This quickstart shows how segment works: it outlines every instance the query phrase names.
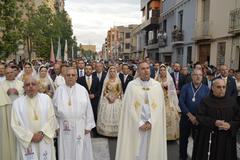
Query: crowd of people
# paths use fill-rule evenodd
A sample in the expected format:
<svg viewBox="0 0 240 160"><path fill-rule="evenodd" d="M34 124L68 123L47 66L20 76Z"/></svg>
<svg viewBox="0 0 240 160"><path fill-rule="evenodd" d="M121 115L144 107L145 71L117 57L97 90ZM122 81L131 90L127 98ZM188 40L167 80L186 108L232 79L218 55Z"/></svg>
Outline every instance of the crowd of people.
<svg viewBox="0 0 240 160"><path fill-rule="evenodd" d="M179 160L188 160L187 150L189 137L193 137L193 145L192 160L237 160L236 140L240 123L240 72L230 69L226 64L218 67L198 63L182 66L177 62L170 65L159 62L152 62L147 56L144 60L130 61L86 61L81 59L65 62L58 60L54 63L38 60L30 62L22 61L18 64L14 61L0 63L0 113L0 159L9 160L93 160L93 155L91 138L106 137L117 138L116 160L167 160L167 141L179 141Z"/></svg>

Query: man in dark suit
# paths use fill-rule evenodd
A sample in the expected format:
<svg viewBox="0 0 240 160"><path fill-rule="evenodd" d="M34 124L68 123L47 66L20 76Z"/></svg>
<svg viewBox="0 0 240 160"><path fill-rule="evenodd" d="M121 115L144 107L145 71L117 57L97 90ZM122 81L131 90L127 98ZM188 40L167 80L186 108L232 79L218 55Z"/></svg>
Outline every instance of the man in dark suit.
<svg viewBox="0 0 240 160"><path fill-rule="evenodd" d="M170 74L174 82L176 89L177 95L179 96L181 89L185 83L186 79L185 76L180 73L180 71L181 67L179 63L175 63L174 66L174 72L173 72Z"/></svg>
<svg viewBox="0 0 240 160"><path fill-rule="evenodd" d="M89 96L91 103L94 115L95 123L97 122L97 113L99 97L100 93L99 92L99 81L97 77L93 76L92 75L92 71L93 69L91 65L89 64L87 64L85 68L85 76L81 77L79 77L76 82L85 87L89 94ZM93 136L95 136L97 135L96 128L94 128L93 131Z"/></svg>
<svg viewBox="0 0 240 160"><path fill-rule="evenodd" d="M226 84L226 95L234 97L237 97L238 93L237 90L236 83L235 79L230 76L229 75L229 69L227 65L221 65L220 68L220 76L216 77L216 79L220 79L219 78L224 80Z"/></svg>
<svg viewBox="0 0 240 160"><path fill-rule="evenodd" d="M119 78L120 78L123 91L124 94L125 92L125 91L129 82L133 80L133 76L129 75L129 66L127 64L123 64L122 67L122 73L119 74Z"/></svg>
<svg viewBox="0 0 240 160"><path fill-rule="evenodd" d="M82 59L78 61L77 73L78 77L79 79L79 77L83 77L85 74L84 67L85 69L85 64L84 59L83 61Z"/></svg>
<svg viewBox="0 0 240 160"><path fill-rule="evenodd" d="M100 94L101 94L104 81L107 73L104 71L103 63L101 62L97 62L96 64L96 68L95 68L96 70L97 71L93 72L93 76L98 78L99 80L99 88Z"/></svg>
<svg viewBox="0 0 240 160"><path fill-rule="evenodd" d="M52 69L49 70L49 73L52 80L55 81L56 78L59 74L60 76L60 71L61 65L59 63L55 63Z"/></svg>

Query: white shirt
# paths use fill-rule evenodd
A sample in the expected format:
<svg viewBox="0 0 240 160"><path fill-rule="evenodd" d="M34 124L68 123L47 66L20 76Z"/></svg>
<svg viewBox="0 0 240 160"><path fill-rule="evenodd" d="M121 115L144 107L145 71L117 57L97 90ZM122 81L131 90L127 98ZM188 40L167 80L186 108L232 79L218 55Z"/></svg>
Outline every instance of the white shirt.
<svg viewBox="0 0 240 160"><path fill-rule="evenodd" d="M129 75L124 75L124 83L125 83L128 76Z"/></svg>
<svg viewBox="0 0 240 160"><path fill-rule="evenodd" d="M56 88L60 86L61 85L65 84L65 79L62 75L58 75L60 76L57 76L54 82L54 84Z"/></svg>
<svg viewBox="0 0 240 160"><path fill-rule="evenodd" d="M7 77L4 76L0 77L0 82L4 81L6 78Z"/></svg>
<svg viewBox="0 0 240 160"><path fill-rule="evenodd" d="M102 72L98 73L97 72L97 76L99 80L100 81L101 81L102 73Z"/></svg>

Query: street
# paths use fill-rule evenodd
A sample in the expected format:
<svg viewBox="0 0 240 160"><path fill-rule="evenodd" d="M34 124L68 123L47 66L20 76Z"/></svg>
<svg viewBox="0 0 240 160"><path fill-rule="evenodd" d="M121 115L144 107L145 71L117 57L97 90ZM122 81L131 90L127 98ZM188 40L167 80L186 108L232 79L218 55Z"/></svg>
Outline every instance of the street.
<svg viewBox="0 0 240 160"><path fill-rule="evenodd" d="M114 160L115 158L116 147L117 139L115 138L108 139L106 138L93 138L92 141L93 147L94 159L97 160ZM179 155L178 152L179 148L177 142L175 141L171 141L173 142L168 142L168 160L177 160Z"/></svg>

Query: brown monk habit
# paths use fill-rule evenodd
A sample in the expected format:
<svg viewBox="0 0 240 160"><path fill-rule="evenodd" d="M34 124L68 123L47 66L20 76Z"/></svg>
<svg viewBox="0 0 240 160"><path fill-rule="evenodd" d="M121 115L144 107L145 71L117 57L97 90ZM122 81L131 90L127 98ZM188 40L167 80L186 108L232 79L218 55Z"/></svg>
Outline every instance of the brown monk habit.
<svg viewBox="0 0 240 160"><path fill-rule="evenodd" d="M237 160L236 141L236 137L237 131L240 126L240 111L237 103L235 99L230 97L222 97L220 98L212 95L205 98L199 108L196 116L198 121L199 121L198 130L194 140L194 146L192 160ZM228 131L223 130L219 130L215 125L215 120L223 120L229 123L231 127Z"/></svg>

